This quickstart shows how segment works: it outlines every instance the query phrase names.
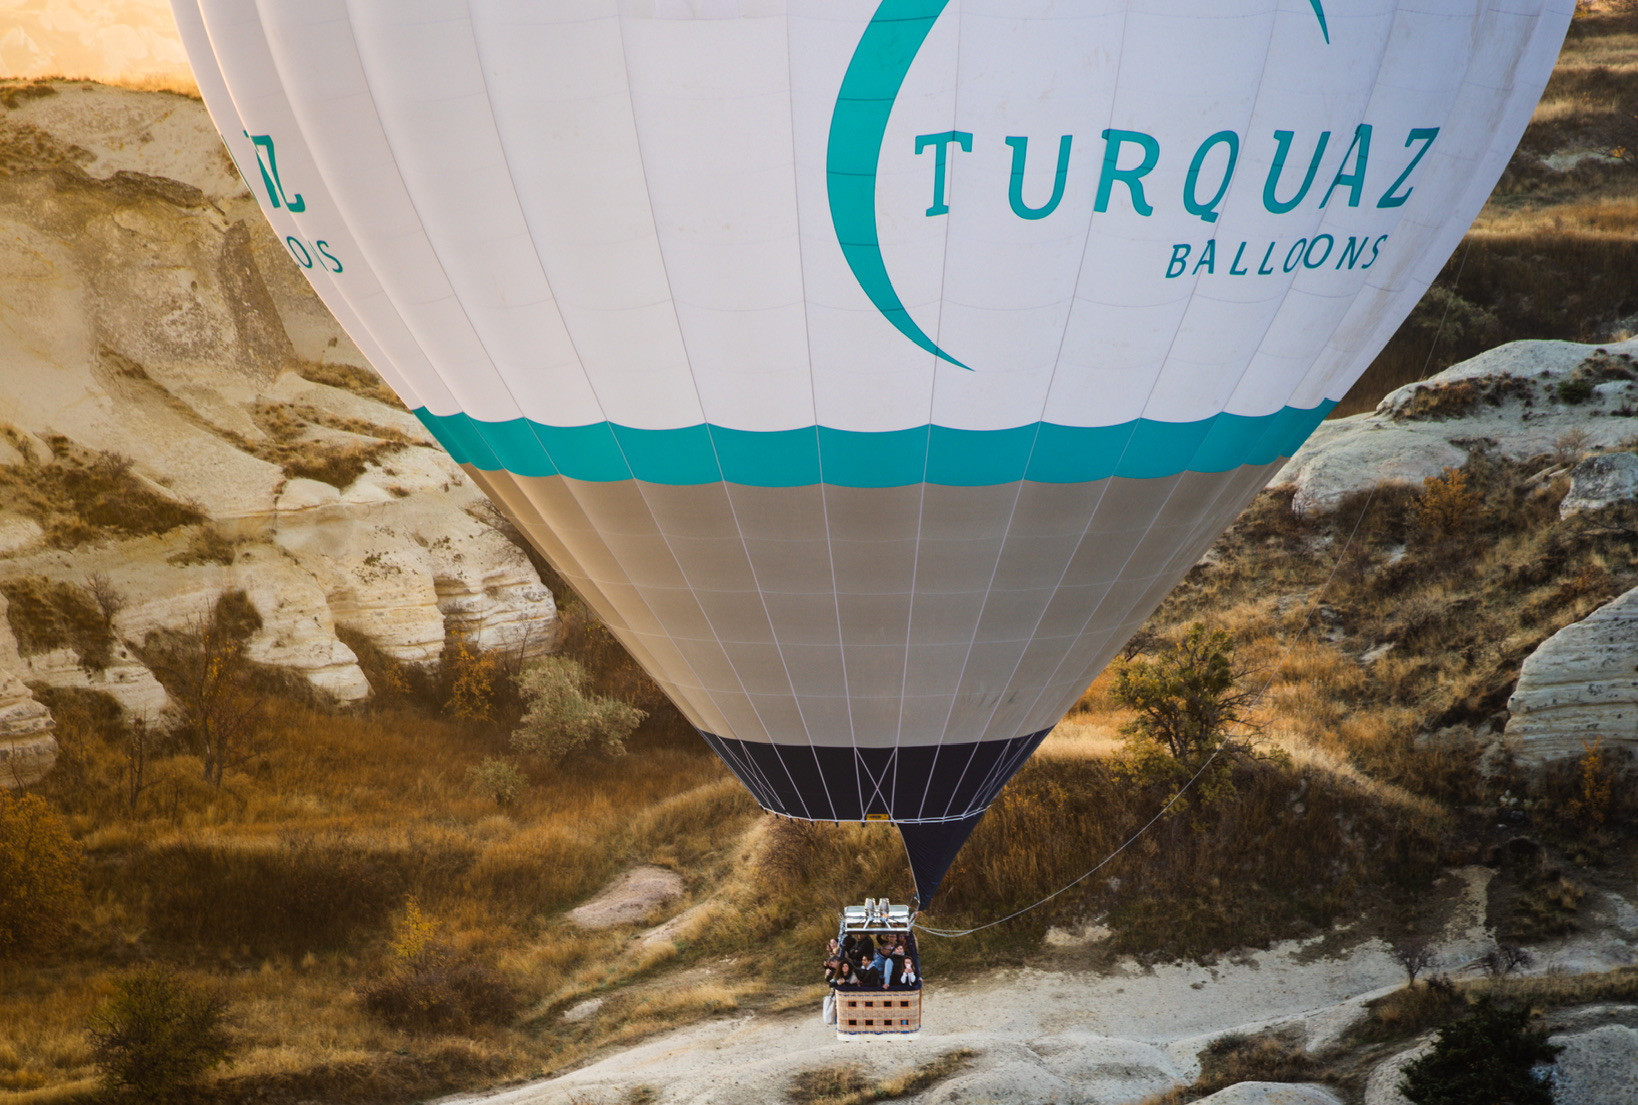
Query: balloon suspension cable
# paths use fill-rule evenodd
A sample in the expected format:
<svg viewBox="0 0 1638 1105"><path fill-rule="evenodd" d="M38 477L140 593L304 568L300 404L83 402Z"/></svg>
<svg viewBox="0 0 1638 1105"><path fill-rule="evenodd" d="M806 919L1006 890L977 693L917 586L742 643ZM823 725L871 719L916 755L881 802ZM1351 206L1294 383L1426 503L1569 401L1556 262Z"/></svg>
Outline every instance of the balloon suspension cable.
<svg viewBox="0 0 1638 1105"><path fill-rule="evenodd" d="M915 930L931 935L949 938L966 936L1012 920L1049 902L1097 873L1145 835L1150 829L1167 815L1202 776L1229 742L1225 740L1218 744L1195 772L1145 824L1085 873L1039 900L1001 918L966 929L945 930L914 923ZM1280 656L1264 685L1253 698L1259 702L1266 694L1291 653L1306 634L1322 598L1327 591L1343 563L1367 514L1376 490L1374 484L1361 509L1360 513L1325 582L1316 593L1300 628Z"/></svg>
<svg viewBox="0 0 1638 1105"><path fill-rule="evenodd" d="M997 920L967 929L945 930L916 925L913 915L912 923L915 928L931 935L954 938L967 935L1004 923L1044 905L1098 872L1143 836L1168 813L1204 773L1226 745L1222 741L1194 773L1152 818L1092 868L1076 879L1034 903ZM1375 496L1376 487L1373 483L1357 519L1324 585L1319 589L1299 631L1281 655L1256 699L1260 700L1267 692L1292 651L1305 635L1322 598L1342 565ZM1421 378L1425 379L1449 317L1453 300L1448 300L1424 362ZM1465 243L1451 286L1453 294L1460 281L1471 246L1470 237Z"/></svg>

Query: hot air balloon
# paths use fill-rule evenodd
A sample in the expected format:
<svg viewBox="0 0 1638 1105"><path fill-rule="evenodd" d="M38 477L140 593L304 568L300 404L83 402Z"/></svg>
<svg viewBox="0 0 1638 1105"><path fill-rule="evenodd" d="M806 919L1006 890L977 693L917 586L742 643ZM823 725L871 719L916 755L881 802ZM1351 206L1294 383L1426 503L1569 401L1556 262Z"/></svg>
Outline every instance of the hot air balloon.
<svg viewBox="0 0 1638 1105"><path fill-rule="evenodd" d="M279 238L374 366L618 636L768 811L817 821L891 819L902 831L924 905L985 808L1116 650L1345 392L1418 300L1483 203L1518 140L1551 70L1574 0L272 0L173 0L205 101Z"/></svg>

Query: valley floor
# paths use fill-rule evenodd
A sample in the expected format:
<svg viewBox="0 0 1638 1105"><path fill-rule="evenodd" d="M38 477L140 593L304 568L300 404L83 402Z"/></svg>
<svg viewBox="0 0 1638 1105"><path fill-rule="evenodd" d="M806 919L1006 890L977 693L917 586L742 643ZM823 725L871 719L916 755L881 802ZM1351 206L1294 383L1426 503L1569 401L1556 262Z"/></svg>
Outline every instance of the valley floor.
<svg viewBox="0 0 1638 1105"><path fill-rule="evenodd" d="M888 1079L962 1049L973 1053L966 1067L914 1098L920 1105L1070 1103L1113 1105L1141 1102L1194 1079L1200 1072L1199 1052L1217 1037L1275 1032L1313 1054L1344 1046L1347 1030L1365 1014L1366 1003L1404 986L1404 973L1380 938L1352 939L1340 932L1224 959L1213 966L1177 963L1144 968L1128 958L1103 971L1063 964L999 971L946 985L929 983L925 1031L909 1040L840 1041L820 1020L817 997L811 1010L739 1015L690 1025L610 1054L562 1076L494 1092L448 1099L447 1105L621 1105L628 1102L662 1102L666 1105L755 1105L786 1100L801 1073L856 1066L866 1079ZM1538 949L1530 974L1562 976L1613 970L1638 959L1627 918L1632 904L1612 894L1599 911L1610 923ZM1458 975L1495 943L1485 923L1489 869L1464 867L1448 876L1449 913L1438 943L1440 969ZM1068 962L1099 929L1082 934L1056 932L1048 939ZM1372 1096L1366 1102L1398 1105L1394 1097Z"/></svg>

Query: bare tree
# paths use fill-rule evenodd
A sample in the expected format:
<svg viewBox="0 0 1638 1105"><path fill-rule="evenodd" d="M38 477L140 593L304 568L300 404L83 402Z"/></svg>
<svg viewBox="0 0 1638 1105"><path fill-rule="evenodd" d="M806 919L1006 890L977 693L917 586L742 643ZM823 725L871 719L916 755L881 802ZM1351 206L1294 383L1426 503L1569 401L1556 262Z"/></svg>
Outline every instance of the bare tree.
<svg viewBox="0 0 1638 1105"><path fill-rule="evenodd" d="M1426 936L1409 936L1396 941L1393 946L1393 957L1406 973L1409 985L1414 986L1419 975L1433 966L1438 961L1431 942Z"/></svg>
<svg viewBox="0 0 1638 1105"><path fill-rule="evenodd" d="M209 616L199 618L184 631L163 631L151 634L143 649L143 657L170 695L177 708L182 731L192 739L202 759L204 779L220 787L227 771L244 763L260 752L264 733L265 698L252 684L252 666L245 655L245 639L260 626L260 619L241 592L224 593Z"/></svg>
<svg viewBox="0 0 1638 1105"><path fill-rule="evenodd" d="M126 798L129 810L135 811L142 794L154 783L148 775L148 768L154 751L155 737L149 730L145 719L137 718L122 734L122 749L125 761Z"/></svg>
<svg viewBox="0 0 1638 1105"><path fill-rule="evenodd" d="M100 572L94 572L87 577L84 584L84 590L90 595L100 611L105 627L112 629L113 619L127 606L127 598L112 582L106 575Z"/></svg>
<svg viewBox="0 0 1638 1105"><path fill-rule="evenodd" d="M1488 977L1495 978L1504 977L1532 964L1533 956L1525 949L1511 944L1498 944L1475 961Z"/></svg>

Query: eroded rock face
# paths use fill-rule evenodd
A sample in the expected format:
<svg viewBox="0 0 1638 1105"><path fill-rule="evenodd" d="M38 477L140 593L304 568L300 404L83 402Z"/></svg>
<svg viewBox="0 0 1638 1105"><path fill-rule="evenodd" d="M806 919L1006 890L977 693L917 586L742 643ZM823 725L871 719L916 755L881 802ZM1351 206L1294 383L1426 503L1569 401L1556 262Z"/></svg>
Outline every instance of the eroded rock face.
<svg viewBox="0 0 1638 1105"><path fill-rule="evenodd" d="M1613 447L1638 433L1638 339L1601 347L1554 341L1518 341L1488 351L1423 381L1401 387L1385 397L1373 412L1322 423L1272 482L1294 486L1293 511L1302 514L1333 509L1349 494L1392 481L1420 487L1423 480L1464 464L1472 450L1481 446L1518 460L1574 447L1581 450Z"/></svg>
<svg viewBox="0 0 1638 1105"><path fill-rule="evenodd" d="M45 775L55 762L58 748L53 733L53 720L48 710L35 699L18 674L22 666L15 639L5 618L6 600L0 595L0 788L11 788L29 785Z"/></svg>
<svg viewBox="0 0 1638 1105"><path fill-rule="evenodd" d="M1587 511L1600 509L1613 504L1638 499L1638 454L1623 451L1596 455L1580 461L1571 472L1571 487L1559 507L1560 518Z"/></svg>
<svg viewBox="0 0 1638 1105"><path fill-rule="evenodd" d="M1519 763L1530 767L1581 756L1587 743L1603 737L1606 745L1638 750L1638 589L1633 589L1548 638L1525 661L1515 690L1507 706L1511 715L1504 733Z"/></svg>
<svg viewBox="0 0 1638 1105"><path fill-rule="evenodd" d="M0 448L0 465L27 476L76 454L128 459L130 478L158 503L202 512L207 522L140 536L92 522L86 535L66 542L29 503L0 500L0 579L33 576L78 587L97 574L120 594L113 663L91 671L70 647L0 661L0 750L27 738L29 763L46 763L49 740L24 732L45 717L20 680L108 691L134 715L162 715L166 695L136 656L150 632L198 624L226 591L244 591L264 623L247 644L252 660L293 669L339 702L365 698L371 689L336 628L355 630L395 659L419 663L437 661L451 632L484 647L543 652L555 639L556 606L523 552L485 520L482 494L380 383L310 289L240 182L201 103L173 94L136 92L80 82L54 82L54 93L24 97L0 113Z"/></svg>

